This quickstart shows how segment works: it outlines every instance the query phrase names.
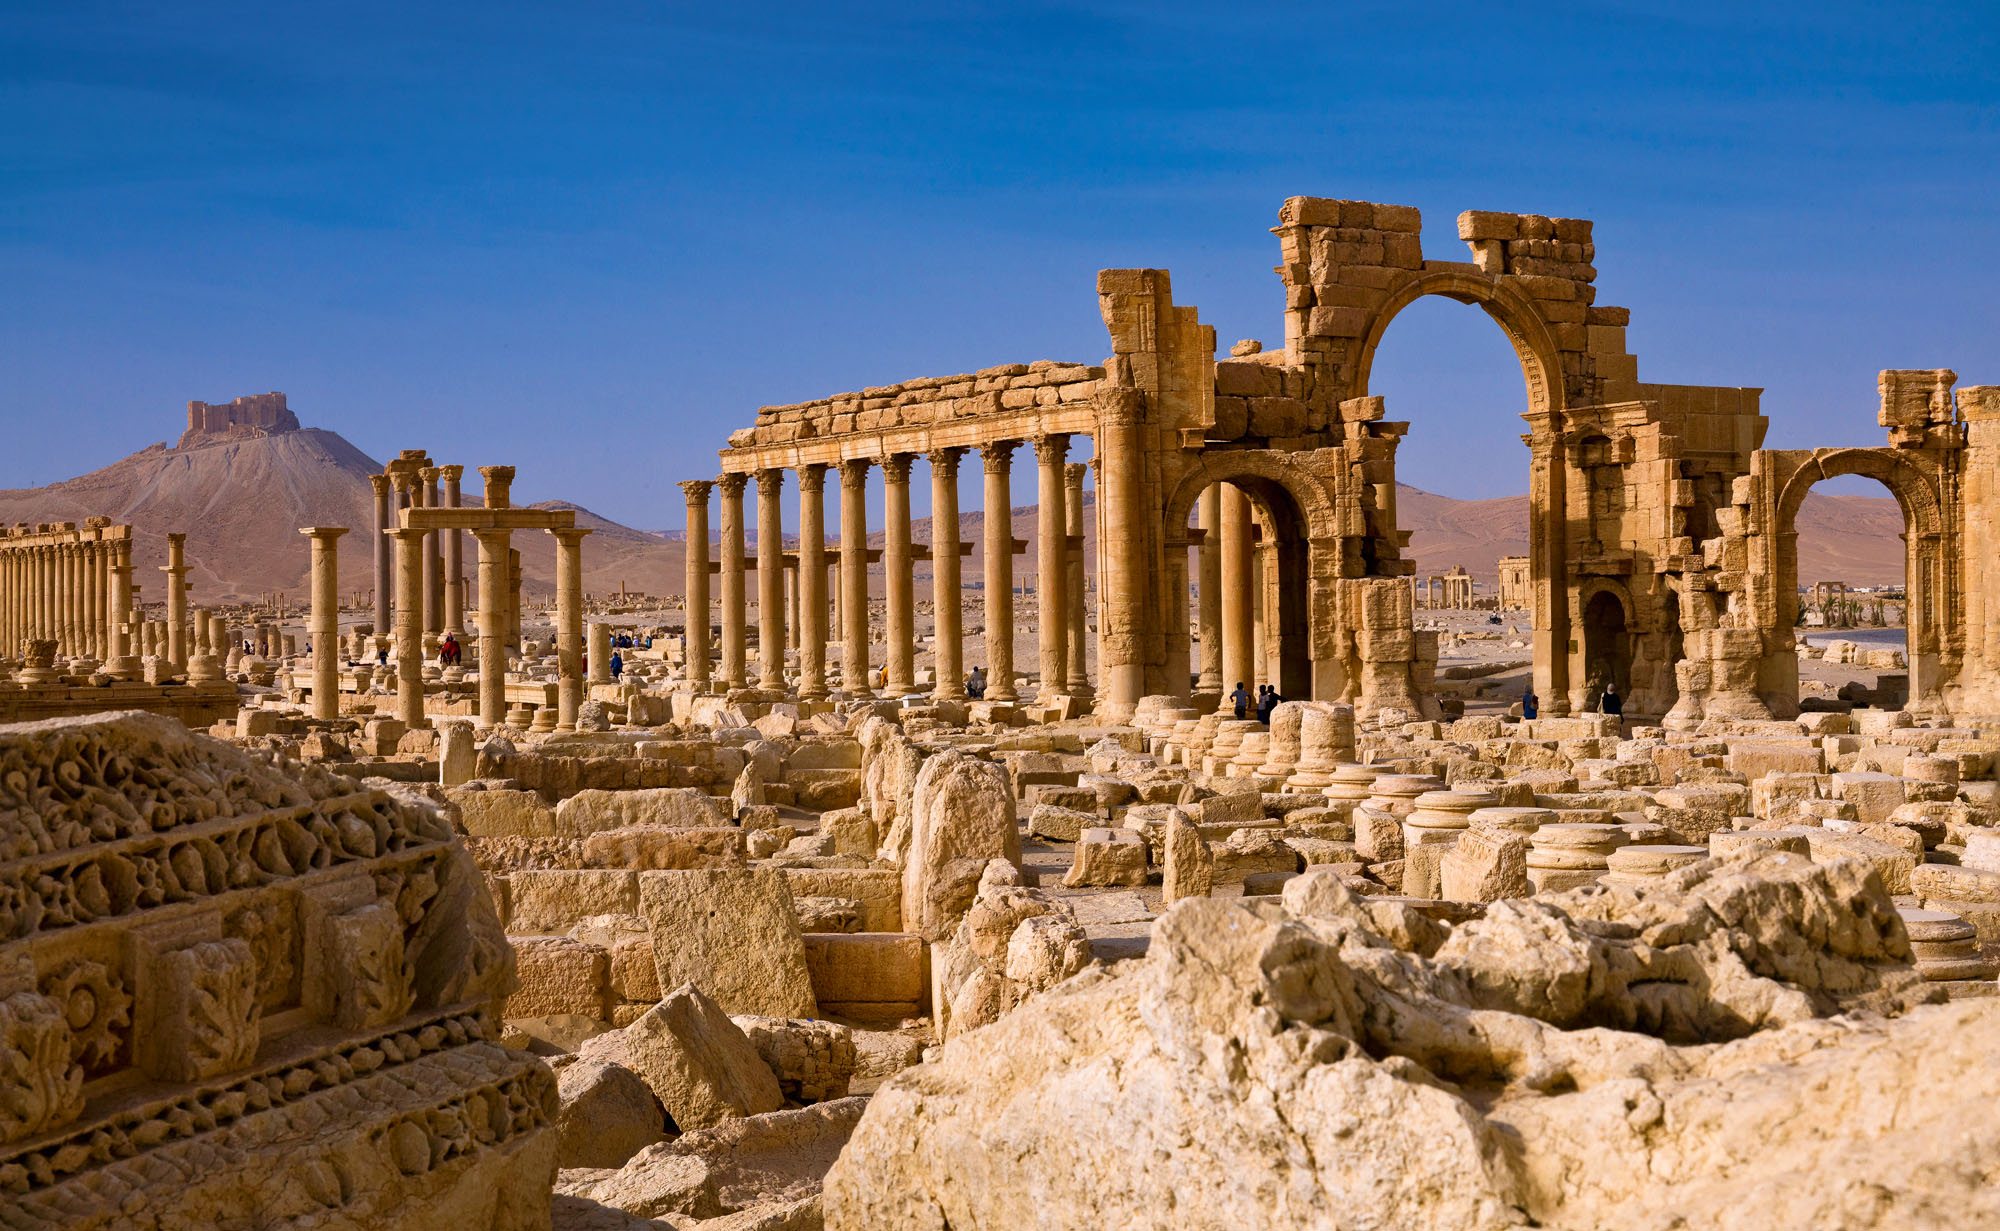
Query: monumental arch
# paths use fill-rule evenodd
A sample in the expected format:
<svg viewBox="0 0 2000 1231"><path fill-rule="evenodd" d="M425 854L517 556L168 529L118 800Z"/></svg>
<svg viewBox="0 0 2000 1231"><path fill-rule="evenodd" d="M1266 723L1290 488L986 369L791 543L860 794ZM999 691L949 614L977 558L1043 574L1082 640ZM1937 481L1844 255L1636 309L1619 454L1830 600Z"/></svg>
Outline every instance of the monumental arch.
<svg viewBox="0 0 2000 1231"><path fill-rule="evenodd" d="M743 492L752 477L772 522L788 471L804 493L801 587L841 560L844 592L865 596L867 470L881 467L888 492L887 572L907 577L909 467L919 455L930 461L935 504L956 509L960 461L979 450L988 510L1011 507L1019 446L1034 446L1042 608L1065 614L1077 605L1052 562L1082 529L1067 520L1062 482L1072 437L1090 436L1097 489L1098 680L1076 679L1061 614L1040 621L1039 698L1048 703L1091 684L1100 713L1122 718L1146 695L1219 697L1238 681L1273 683L1288 697L1354 702L1365 711L1430 712L1436 636L1414 626L1408 538L1396 515L1396 448L1408 428L1368 386L1374 354L1397 313L1428 294L1480 306L1506 334L1523 367L1531 515L1525 598L1533 619L1534 685L1549 715L1593 708L1606 683L1616 683L1632 714L1781 713L1797 708L1791 520L1811 478L1843 469L1885 478L1910 519L1914 686L1941 699L1959 692L1965 551L1955 520L1966 427L1955 415L1949 373L1884 373L1885 450L1760 452L1767 425L1756 388L1643 383L1625 341L1629 310L1597 303L1591 222L1471 210L1457 220L1470 260L1426 257L1414 207L1297 197L1280 208L1278 273L1286 301L1283 349L1247 342L1218 357L1214 330L1174 297L1166 270L1103 270L1096 289L1113 353L1101 364L1040 362L912 381L759 411L754 425L730 435L718 484L688 484L691 515L705 519L711 487L722 488L724 684L745 686ZM992 699L1015 699L1010 622L1012 557L1023 545L994 517L985 558ZM869 642L865 601L844 603L845 689L866 690ZM890 692L908 692L908 586L890 590ZM828 629L802 629L800 694L826 695ZM826 549L821 494L828 469L838 471L843 552ZM781 604L764 603L762 644L784 645ZM777 541L757 562L763 589L780 584ZM1959 390L1957 417L1989 412L1984 390ZM958 555L955 526L939 518L938 554ZM775 660L758 673L767 689L786 678ZM954 695L957 672L941 672L940 693Z"/></svg>

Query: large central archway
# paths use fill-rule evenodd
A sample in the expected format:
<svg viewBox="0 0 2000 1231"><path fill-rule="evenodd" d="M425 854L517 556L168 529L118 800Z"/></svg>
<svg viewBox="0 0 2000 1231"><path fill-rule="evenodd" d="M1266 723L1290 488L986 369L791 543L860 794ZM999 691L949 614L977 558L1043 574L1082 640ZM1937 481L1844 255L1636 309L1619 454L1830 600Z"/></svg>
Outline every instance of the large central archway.
<svg viewBox="0 0 2000 1231"><path fill-rule="evenodd" d="M1529 559L1534 687L1548 713L1566 713L1571 686L1570 661L1580 648L1571 641L1571 616L1565 588L1567 556L1567 458L1563 437L1565 400L1561 349L1540 304L1506 278L1464 268L1428 270L1406 281L1389 296L1362 339L1352 370L1350 397L1368 396L1377 355L1391 325L1404 310L1425 297L1435 296L1480 308L1501 330L1519 362L1525 397L1526 442L1529 448L1527 552Z"/></svg>

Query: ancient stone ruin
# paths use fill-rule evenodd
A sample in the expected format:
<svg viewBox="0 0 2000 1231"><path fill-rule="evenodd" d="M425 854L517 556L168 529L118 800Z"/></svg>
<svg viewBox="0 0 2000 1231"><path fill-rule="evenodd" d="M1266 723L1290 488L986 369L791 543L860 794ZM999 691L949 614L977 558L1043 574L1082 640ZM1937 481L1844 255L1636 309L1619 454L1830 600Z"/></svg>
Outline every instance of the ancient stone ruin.
<svg viewBox="0 0 2000 1231"><path fill-rule="evenodd" d="M1882 373L1879 449L1765 451L1757 390L1640 383L1621 309L1597 305L1591 224L1512 213L1461 216L1469 260L1426 259L1413 208L1294 197L1278 218L1285 344L1217 344L1160 270L1105 270L1097 285L1112 354L1103 362L1014 364L764 409L722 449L720 476L688 480L685 593L585 587L588 535L573 506L516 504L513 466L487 464L473 505L458 467L406 449L374 476L372 525L298 527L311 593L227 611L191 608L171 556L167 620L136 616L117 526L60 527L0 539L0 595L21 697L55 695L91 715L0 728L0 1227L548 1228L564 1231L936 1231L940 1228L1883 1228L2000 1226L1992 1052L2000 1038L2000 621L1991 619L1996 399L1941 369ZM1530 397L1532 546L1484 593L1463 568L1418 576L1396 510L1397 423L1368 385L1370 360L1390 319L1426 293L1480 304L1516 343ZM1843 472L1882 478L1909 519L1906 650L1798 631L1853 596L1797 584L1796 515L1812 483ZM38 570L81 541L89 586L50 611ZM133 714L150 689L221 697L224 713ZM1033 539L1015 537L1013 462L1034 446ZM988 518L968 534L957 482L975 449ZM552 590L523 584L523 549L554 555ZM342 589L342 550L370 560L373 590ZM911 512L918 455L931 488L929 532ZM868 524L872 471L880 470L886 524ZM796 528L782 524L786 482L803 496Z"/></svg>

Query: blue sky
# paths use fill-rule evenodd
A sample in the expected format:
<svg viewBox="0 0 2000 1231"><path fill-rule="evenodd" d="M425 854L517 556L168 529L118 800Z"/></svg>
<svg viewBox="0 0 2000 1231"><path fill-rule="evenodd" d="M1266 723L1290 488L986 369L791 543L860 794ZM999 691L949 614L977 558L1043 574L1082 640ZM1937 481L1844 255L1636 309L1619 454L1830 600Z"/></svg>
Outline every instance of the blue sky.
<svg viewBox="0 0 2000 1231"><path fill-rule="evenodd" d="M1099 360L1107 348L1092 289L1098 267L1162 265L1223 338L1282 339L1272 222L1285 195L1355 197L1421 206L1429 255L1463 260L1452 219L1467 207L1595 218L1600 302L1630 306L1643 380L1765 386L1772 444L1874 443L1874 371L1887 366L1955 366L1966 383L2000 383L1993 268L2000 222L2000 5L1839 5L1044 5L232 5L0 4L0 421L0 486L34 485L79 473L178 432L185 402L282 388L307 424L334 428L377 457L414 445L468 464L515 462L523 498L567 497L642 527L680 524L679 479L713 472L715 448L761 404L1034 357ZM1469 497L1525 490L1520 374L1496 327L1472 310L1439 301L1398 319L1375 369L1393 417L1414 420L1403 477Z"/></svg>

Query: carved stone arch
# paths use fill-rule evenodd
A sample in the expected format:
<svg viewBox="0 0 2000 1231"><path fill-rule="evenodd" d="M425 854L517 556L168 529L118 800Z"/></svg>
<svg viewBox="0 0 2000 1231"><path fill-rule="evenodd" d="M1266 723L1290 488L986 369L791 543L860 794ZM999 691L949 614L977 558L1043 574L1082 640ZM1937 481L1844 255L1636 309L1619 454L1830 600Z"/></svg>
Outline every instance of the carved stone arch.
<svg viewBox="0 0 2000 1231"><path fill-rule="evenodd" d="M1890 448L1816 449L1790 466L1772 500L1768 529L1772 539L1773 586L1776 610L1775 633L1789 659L1792 631L1799 615L1796 518L1811 487L1826 479L1854 474L1881 482L1897 501L1905 526L1905 610L1908 646L1909 704L1920 707L1935 701L1940 689L1952 683L1943 656L1948 647L1943 622L1956 605L1948 562L1959 554L1950 515L1943 498L1941 477L1922 464L1922 456Z"/></svg>
<svg viewBox="0 0 2000 1231"><path fill-rule="evenodd" d="M1207 450L1182 472L1167 499L1165 525L1173 527L1185 526L1202 491L1214 483L1229 482L1241 487L1255 502L1270 507L1270 489L1274 488L1290 498L1304 520L1307 540L1315 543L1336 541L1341 531L1332 488L1309 467L1296 460L1294 455L1272 450L1229 450Z"/></svg>
<svg viewBox="0 0 2000 1231"><path fill-rule="evenodd" d="M1527 394L1527 410L1531 415L1564 410L1566 403L1559 346L1554 333L1534 301L1501 275L1490 275L1467 269L1436 269L1423 272L1398 286L1373 318L1351 370L1353 374L1351 388L1342 393L1343 399L1367 395L1374 357L1388 328L1401 311L1422 297L1436 295L1480 307L1500 326L1521 363Z"/></svg>
<svg viewBox="0 0 2000 1231"><path fill-rule="evenodd" d="M1944 533L1942 499L1932 476L1902 451L1882 448L1848 448L1814 450L1808 460L1788 475L1776 502L1773 530L1778 533L1791 533L1806 495L1813 486L1829 478L1853 475L1875 479L1888 489L1902 508L1908 533L1926 538Z"/></svg>

